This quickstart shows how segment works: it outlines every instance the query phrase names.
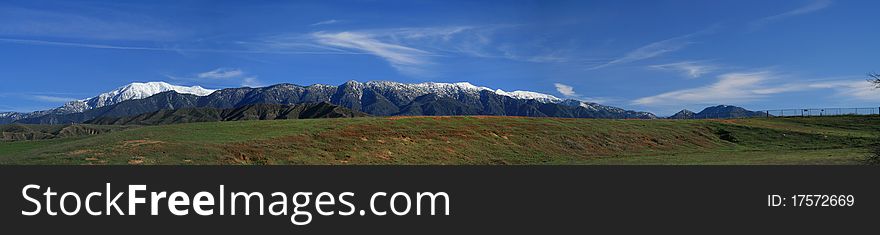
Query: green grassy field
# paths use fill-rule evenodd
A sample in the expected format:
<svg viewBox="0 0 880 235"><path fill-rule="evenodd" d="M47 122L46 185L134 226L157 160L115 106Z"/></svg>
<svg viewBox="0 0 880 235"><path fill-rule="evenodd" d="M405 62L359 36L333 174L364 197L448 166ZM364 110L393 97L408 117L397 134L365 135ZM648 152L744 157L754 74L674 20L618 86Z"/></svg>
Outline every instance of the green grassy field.
<svg viewBox="0 0 880 235"><path fill-rule="evenodd" d="M721 164L730 165L753 164L857 164L866 155L868 147L877 142L880 131L880 116L841 116L836 117L732 119L728 120L616 120L498 117L372 117L368 118L194 123L133 128L94 136L31 141L0 142L0 164L172 164L405 164Z"/></svg>

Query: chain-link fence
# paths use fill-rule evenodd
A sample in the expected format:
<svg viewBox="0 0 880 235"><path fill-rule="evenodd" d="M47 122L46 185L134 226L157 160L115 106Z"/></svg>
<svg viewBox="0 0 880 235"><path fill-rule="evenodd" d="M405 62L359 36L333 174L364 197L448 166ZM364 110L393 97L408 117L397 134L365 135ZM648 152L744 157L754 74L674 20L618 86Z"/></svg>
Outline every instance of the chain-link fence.
<svg viewBox="0 0 880 235"><path fill-rule="evenodd" d="M871 107L869 108L819 108L797 109L789 109L767 110L758 111L766 117L785 117L800 116L804 117L813 116L830 116L853 115L880 115L880 107Z"/></svg>
<svg viewBox="0 0 880 235"><path fill-rule="evenodd" d="M795 109L781 109L754 111L741 110L730 111L704 112L683 116L674 116L670 118L685 119L718 119L741 118L757 118L784 117L807 117L830 116L855 115L880 115L880 107L865 107L863 108L817 108Z"/></svg>

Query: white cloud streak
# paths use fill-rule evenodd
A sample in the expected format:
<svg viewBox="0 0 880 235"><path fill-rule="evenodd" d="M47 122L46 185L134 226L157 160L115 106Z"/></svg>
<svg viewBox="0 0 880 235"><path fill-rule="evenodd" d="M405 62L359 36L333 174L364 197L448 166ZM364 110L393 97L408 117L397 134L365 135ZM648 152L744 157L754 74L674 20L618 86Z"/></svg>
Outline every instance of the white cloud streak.
<svg viewBox="0 0 880 235"><path fill-rule="evenodd" d="M763 99L773 95L814 90L833 90L837 96L860 101L880 102L880 89L875 89L873 85L865 80L855 79L815 81L788 83L774 83L785 77L769 71L760 71L748 73L729 73L720 75L715 83L706 86L663 93L658 95L640 98L630 102L634 105L651 106L677 106L703 104L727 104L748 102Z"/></svg>
<svg viewBox="0 0 880 235"><path fill-rule="evenodd" d="M511 30L516 26L502 25L493 26L461 26L377 29L349 31L321 31L308 34L301 34L279 35L265 38L259 42L245 43L259 50L270 50L279 51L304 49L336 52L342 54L370 54L387 61L392 67L402 74L414 76L430 76L437 57L454 57L458 56L493 59L500 59L536 63L563 63L569 61L561 51L541 47L542 54L516 47L523 43L496 42L498 31Z"/></svg>
<svg viewBox="0 0 880 235"><path fill-rule="evenodd" d="M865 81L833 81L829 82L820 82L807 85L809 89L831 89L835 90L838 96L846 97L857 100L875 102L880 102L880 89L875 88L873 83Z"/></svg>
<svg viewBox="0 0 880 235"><path fill-rule="evenodd" d="M557 91L567 97L576 97L579 95L574 91L573 87L565 84L558 83L554 83L554 85Z"/></svg>
<svg viewBox="0 0 880 235"><path fill-rule="evenodd" d="M190 76L181 77L170 75L163 75L168 78L174 80L184 81L190 83L197 83L200 85L237 85L249 87L261 87L266 85L260 81L257 76L248 74L243 70L236 68L218 68L213 70L195 74Z"/></svg>
<svg viewBox="0 0 880 235"><path fill-rule="evenodd" d="M632 102L633 104L649 106L654 105L670 105L693 104L720 104L750 101L761 98L769 94L778 93L782 91L766 90L762 90L764 82L775 78L777 76L770 72L756 72L752 73L731 73L720 75L719 80L715 83L702 87L687 89L664 93L657 95L638 99Z"/></svg>
<svg viewBox="0 0 880 235"><path fill-rule="evenodd" d="M12 7L0 7L0 35L33 36L46 36L68 38L111 40L140 40L161 41L175 39L187 34L179 30L173 29L154 19L125 12L118 12L104 8L99 12L89 9L79 9L76 14L71 13Z"/></svg>
<svg viewBox="0 0 880 235"><path fill-rule="evenodd" d="M685 61L681 62L665 64L653 65L649 66L649 68L661 70L666 70L679 71L685 76L692 78L696 78L700 77L705 74L710 73L719 69L719 66L714 65L710 64L700 61Z"/></svg>
<svg viewBox="0 0 880 235"><path fill-rule="evenodd" d="M229 53L252 54L313 55L373 55L388 62L390 66L402 74L423 77L436 75L432 72L436 57L454 57L458 56L493 59L502 59L534 63L565 63L570 61L565 50L552 50L538 44L505 42L497 42L498 31L512 32L517 26L503 25L492 25L488 26L459 26L412 28L400 28L329 32L321 31L305 34L284 34L252 40L229 42L225 45L219 44L222 49L170 46L164 47L133 45L122 45L111 43L86 43L66 41L53 41L0 37L0 43L7 43L40 46L49 46L96 49L146 51L180 53ZM540 49L536 54L534 48L520 48L520 45L531 45Z"/></svg>
<svg viewBox="0 0 880 235"><path fill-rule="evenodd" d="M619 58L610 61L606 63L591 67L590 70L594 70L620 64L624 64L656 57L682 49L693 42L689 40L695 35L693 34L686 35L655 42L654 42L631 51Z"/></svg>
<svg viewBox="0 0 880 235"><path fill-rule="evenodd" d="M244 73L243 71L239 69L223 68L219 68L214 70L206 72L200 73L196 76L199 78L218 79L223 79L240 77L245 74Z"/></svg>
<svg viewBox="0 0 880 235"><path fill-rule="evenodd" d="M759 29L765 25L772 22L779 21L784 19L815 12L822 10L831 6L832 2L831 0L815 0L808 4L800 7L783 13L767 17L754 21L750 24L751 30L755 30Z"/></svg>
<svg viewBox="0 0 880 235"><path fill-rule="evenodd" d="M44 95L33 95L29 97L30 99L45 102L58 103L62 103L71 101L76 100L75 98L63 97L52 96Z"/></svg>
<svg viewBox="0 0 880 235"><path fill-rule="evenodd" d="M261 82L254 76L250 77L246 77L242 79L241 85L247 87L261 87L265 86L265 84Z"/></svg>
<svg viewBox="0 0 880 235"><path fill-rule="evenodd" d="M331 20L328 20L317 22L309 25L313 27L318 26L325 25L336 24L342 22L342 21L334 19L329 19Z"/></svg>
<svg viewBox="0 0 880 235"><path fill-rule="evenodd" d="M299 48L295 50L273 50L270 48L233 50L235 49L208 49L186 48L162 47L121 46L120 45L100 44L84 43L53 41L6 38L0 38L0 43L8 43L41 46L54 46L80 48L123 50L157 51L158 52L171 52L175 53L184 52L211 53L227 53L250 54L275 54L318 55L332 55L355 54L363 54L365 53L350 52L338 50L331 50L319 48Z"/></svg>
<svg viewBox="0 0 880 235"><path fill-rule="evenodd" d="M159 51L174 51L174 50L167 48L144 47L128 46L121 46L101 44L78 43L68 42L49 41L39 40L20 39L4 38L0 38L0 42L9 43L30 45L47 46L79 47L82 48L105 49L130 50L136 50Z"/></svg>
<svg viewBox="0 0 880 235"><path fill-rule="evenodd" d="M389 62L390 65L402 73L410 75L423 75L424 70L420 67L429 63L427 56L433 56L432 53L418 49L391 43L381 41L377 39L372 35L364 33L350 32L330 33L318 32L311 35L315 37L316 42L323 45L360 51L369 53L382 58Z"/></svg>

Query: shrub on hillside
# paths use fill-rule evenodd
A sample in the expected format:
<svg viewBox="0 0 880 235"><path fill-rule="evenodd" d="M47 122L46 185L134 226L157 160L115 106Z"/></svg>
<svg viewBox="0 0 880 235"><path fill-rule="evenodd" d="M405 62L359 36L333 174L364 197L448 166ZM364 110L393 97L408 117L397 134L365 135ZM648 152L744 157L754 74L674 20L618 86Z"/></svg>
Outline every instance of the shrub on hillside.
<svg viewBox="0 0 880 235"><path fill-rule="evenodd" d="M725 129L718 129L716 132L720 139L730 142L736 143L738 141L734 135L733 134L733 133Z"/></svg>

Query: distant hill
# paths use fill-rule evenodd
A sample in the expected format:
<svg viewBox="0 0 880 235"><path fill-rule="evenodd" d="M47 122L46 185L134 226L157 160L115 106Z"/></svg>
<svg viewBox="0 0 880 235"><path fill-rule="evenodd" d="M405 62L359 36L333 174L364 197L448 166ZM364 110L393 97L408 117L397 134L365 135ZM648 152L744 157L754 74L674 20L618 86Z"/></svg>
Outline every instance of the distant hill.
<svg viewBox="0 0 880 235"><path fill-rule="evenodd" d="M326 118L346 118L367 116L367 114L324 102L318 103L301 104L293 105L263 104L248 105L236 108L227 109L205 108L188 108L164 110L140 114L140 115L124 117L101 117L85 122L89 124L114 125L148 125L181 123L225 121L258 120L299 119Z"/></svg>
<svg viewBox="0 0 880 235"><path fill-rule="evenodd" d="M111 126L102 126L77 124L69 125L35 125L13 124L7 124L5 125L0 125L0 141L40 140L49 139L68 137L74 137L100 134L123 129L127 127Z"/></svg>
<svg viewBox="0 0 880 235"><path fill-rule="evenodd" d="M751 111L744 108L730 105L719 105L717 106L707 107L698 113L694 113L688 110L683 110L667 118L670 119L696 119L719 118L732 118L755 117L762 117L767 116L767 113L755 111Z"/></svg>
<svg viewBox="0 0 880 235"><path fill-rule="evenodd" d="M669 117L667 118L670 119L694 119L695 113L689 110L685 109L684 109Z"/></svg>

